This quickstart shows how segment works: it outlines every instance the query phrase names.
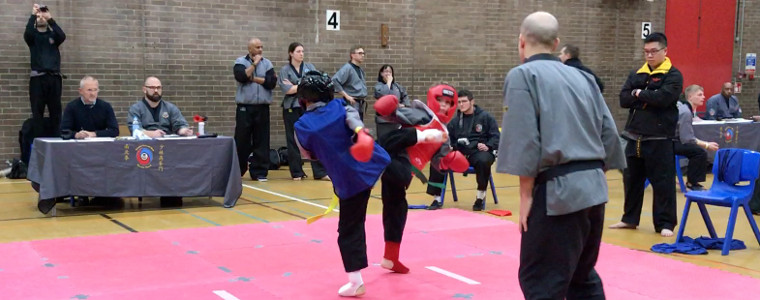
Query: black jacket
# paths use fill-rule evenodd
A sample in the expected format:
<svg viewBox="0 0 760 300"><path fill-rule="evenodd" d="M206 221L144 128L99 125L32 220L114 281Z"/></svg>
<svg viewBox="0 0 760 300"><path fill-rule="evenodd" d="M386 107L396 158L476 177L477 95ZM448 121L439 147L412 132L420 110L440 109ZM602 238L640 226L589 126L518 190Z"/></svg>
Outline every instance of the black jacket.
<svg viewBox="0 0 760 300"><path fill-rule="evenodd" d="M458 111L452 120L448 123L447 127L452 146L457 150L468 156L478 151L477 144L482 143L488 146L489 151L497 150L500 136L498 125L494 117L484 110L475 105L472 117L472 122L469 121L470 117L466 117L461 111ZM459 138L466 138L469 143L459 142Z"/></svg>
<svg viewBox="0 0 760 300"><path fill-rule="evenodd" d="M60 73L61 56L58 47L66 40L66 35L53 19L48 20L49 28L44 32L40 32L35 28L36 16L32 14L27 23L24 35L24 39L30 50L31 70L41 72Z"/></svg>
<svg viewBox="0 0 760 300"><path fill-rule="evenodd" d="M681 72L671 65L669 58L656 69L650 70L646 63L641 68L630 73L620 93L620 107L629 109L629 115L625 127L625 131L643 136L675 138L678 116L677 101L682 91L683 85L683 78ZM639 96L635 97L631 92L637 89L641 89Z"/></svg>
<svg viewBox="0 0 760 300"><path fill-rule="evenodd" d="M600 78L590 69L582 64L581 60L577 58L570 58L565 61L564 64L571 66L586 72L592 75L594 78L599 88L602 93L604 92L604 85Z"/></svg>

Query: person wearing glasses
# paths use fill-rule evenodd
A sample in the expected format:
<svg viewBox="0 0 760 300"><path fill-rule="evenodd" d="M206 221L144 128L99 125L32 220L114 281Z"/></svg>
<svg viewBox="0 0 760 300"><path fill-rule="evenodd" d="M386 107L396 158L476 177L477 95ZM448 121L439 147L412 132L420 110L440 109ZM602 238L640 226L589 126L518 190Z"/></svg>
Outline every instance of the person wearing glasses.
<svg viewBox="0 0 760 300"><path fill-rule="evenodd" d="M625 82L620 94L620 107L629 109L629 115L622 136L627 142L625 153L628 167L624 172L624 213L621 222L611 225L610 229L635 229L639 224L643 202L645 180L648 178L653 188L653 218L655 231L666 237L672 236L674 228L677 223L676 205L674 143L678 118L677 102L683 87L683 77L680 71L674 67L667 55L667 37L661 33L651 33L644 41L643 55L646 61L640 68L632 71Z"/></svg>
<svg viewBox="0 0 760 300"><path fill-rule="evenodd" d="M132 130L132 124L135 117L138 120L144 133L149 137L156 138L171 134L175 134L183 136L189 136L193 135L193 130L189 128L188 123L178 108L174 104L162 99L162 86L161 82L158 78L151 76L146 79L143 88L144 97L130 107L127 118L127 123L131 134Z"/></svg>
<svg viewBox="0 0 760 300"><path fill-rule="evenodd" d="M491 166L495 162L500 136L498 124L493 116L475 104L474 96L469 90L463 89L458 92L458 111L454 117L447 125L450 140L454 150L460 151L466 158L475 171L477 186L476 199L473 206L473 211L482 211L485 203L487 185L491 174ZM428 194L434 195L434 200L428 208L432 210L442 207L440 196L441 189L428 184ZM431 168L431 182L439 178L443 180L442 176L434 176Z"/></svg>
<svg viewBox="0 0 760 300"><path fill-rule="evenodd" d="M712 96L707 100L705 120L711 120L733 118L742 118L742 111L737 98L734 94L733 85L731 82L724 82L720 93Z"/></svg>
<svg viewBox="0 0 760 300"><path fill-rule="evenodd" d="M366 109L366 104L365 99L367 95L367 89L365 80L366 76L364 71L361 67L365 58L365 51L363 47L358 45L351 48L350 53L350 61L342 66L334 75L332 79L334 87L336 93L342 96L348 104L355 108L359 112L362 122Z"/></svg>

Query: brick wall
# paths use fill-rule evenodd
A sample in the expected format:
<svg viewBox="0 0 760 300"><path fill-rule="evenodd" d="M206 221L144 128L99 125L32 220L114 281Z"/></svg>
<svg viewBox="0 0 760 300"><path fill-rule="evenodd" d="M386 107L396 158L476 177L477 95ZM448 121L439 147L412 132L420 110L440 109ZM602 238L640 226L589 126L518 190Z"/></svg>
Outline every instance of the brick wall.
<svg viewBox="0 0 760 300"><path fill-rule="evenodd" d="M734 63L732 67L732 74L735 80L742 82L742 93L736 95L740 102L744 117L748 117L754 115L760 115L758 100L758 95L760 91L760 69L756 70L755 80L750 80L747 78L739 79L735 79L736 73L745 71L745 59L747 53L756 53L760 54L760 32L757 31L760 26L760 14L756 13L760 11L760 4L756 1L737 0L737 20L741 21L742 2L744 2L744 20L743 24L739 23L737 27L738 39L735 39L734 50Z"/></svg>
<svg viewBox="0 0 760 300"><path fill-rule="evenodd" d="M628 71L642 63L639 27L641 21L652 21L655 31L664 29L665 1L594 0L543 1L539 0L479 0L463 1L441 0L387 0L381 1L313 0L248 1L176 0L104 0L100 1L47 1L54 17L68 36L62 47L62 70L69 77L64 81L63 104L77 97L78 80L85 75L95 76L100 82L100 97L112 103L120 123L125 123L127 108L141 96L141 86L145 77L155 75L163 81L165 99L177 104L187 118L199 112L209 116L208 131L232 136L234 125L234 96L235 84L231 71L234 58L246 54L246 40L255 36L263 39L265 56L274 62L277 73L286 62L288 43L301 41L306 46L306 60L332 75L348 58L348 49L355 44L363 44L367 53L365 67L369 86L374 86L377 71L382 64L388 63L394 66L398 82L407 87L412 97L424 99L426 89L434 82L447 81L459 88L472 89L479 104L501 120L501 90L505 73L518 63L516 44L519 24L526 15L535 10L544 10L554 13L560 21L562 41L580 45L584 63L597 72L607 86L606 97L620 127L627 113L618 108L617 94ZM22 38L25 23L31 10L32 1L0 0L0 151L0 160L18 156L17 134L23 120L30 117L28 98L29 52ZM277 87L271 109L272 147L284 145L283 125L279 106L282 94ZM325 9L341 10L341 31L325 31ZM390 40L387 49L380 46L380 24L389 24ZM758 47L756 35L745 30L745 47ZM758 84L745 84L745 94L758 92ZM747 14L746 27L759 21ZM760 9L760 4L748 5L748 11ZM366 118L371 127L373 113Z"/></svg>

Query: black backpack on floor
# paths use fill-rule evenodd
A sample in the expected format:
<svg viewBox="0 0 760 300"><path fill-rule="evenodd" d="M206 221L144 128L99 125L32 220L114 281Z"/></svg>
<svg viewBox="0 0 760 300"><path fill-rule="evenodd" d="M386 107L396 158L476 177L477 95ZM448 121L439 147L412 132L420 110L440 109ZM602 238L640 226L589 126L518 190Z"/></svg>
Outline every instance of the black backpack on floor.
<svg viewBox="0 0 760 300"><path fill-rule="evenodd" d="M11 164L11 170L9 174L8 173L7 178L12 179L26 179L27 175L27 166L24 162L19 159L14 158Z"/></svg>

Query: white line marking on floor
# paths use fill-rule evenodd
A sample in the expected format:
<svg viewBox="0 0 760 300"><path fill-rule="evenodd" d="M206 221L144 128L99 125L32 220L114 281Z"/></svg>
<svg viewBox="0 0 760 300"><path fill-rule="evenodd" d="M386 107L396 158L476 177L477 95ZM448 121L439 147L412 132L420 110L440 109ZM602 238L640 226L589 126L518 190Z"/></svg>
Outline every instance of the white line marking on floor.
<svg viewBox="0 0 760 300"><path fill-rule="evenodd" d="M472 285L478 285L481 283L479 282L468 278L434 266L426 266L425 268L429 269L430 270L441 274L458 280L466 283Z"/></svg>
<svg viewBox="0 0 760 300"><path fill-rule="evenodd" d="M224 290L214 290L213 293L225 300L238 300L240 299L236 297L228 292Z"/></svg>
<svg viewBox="0 0 760 300"><path fill-rule="evenodd" d="M325 206L307 201L305 200L290 196L271 191L264 189L245 184L241 184L245 187L255 190L271 194L280 197L296 201L310 205L318 207L325 209L327 209L327 206ZM338 208L334 209L335 212L339 212Z"/></svg>

